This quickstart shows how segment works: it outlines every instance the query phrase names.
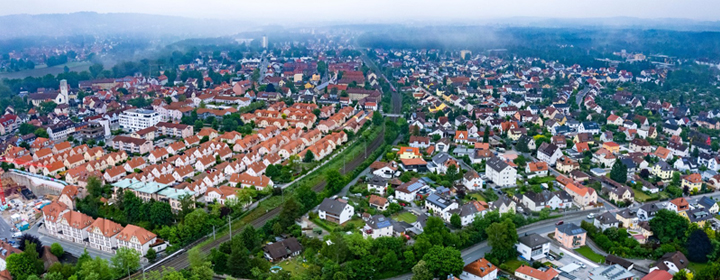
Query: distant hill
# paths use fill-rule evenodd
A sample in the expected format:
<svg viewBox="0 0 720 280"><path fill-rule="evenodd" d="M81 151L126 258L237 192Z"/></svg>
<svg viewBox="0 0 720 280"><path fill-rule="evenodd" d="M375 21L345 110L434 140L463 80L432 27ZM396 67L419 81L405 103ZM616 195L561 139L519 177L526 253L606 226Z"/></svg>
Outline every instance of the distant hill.
<svg viewBox="0 0 720 280"><path fill-rule="evenodd" d="M81 35L103 36L112 35L157 36L176 36L188 38L229 35L248 30L251 23L231 20L199 19L171 16L167 16L131 13L115 13L101 14L93 12L79 12L67 14L51 14L31 15L25 14L0 16L0 39L7 39L23 37L51 36L58 37Z"/></svg>

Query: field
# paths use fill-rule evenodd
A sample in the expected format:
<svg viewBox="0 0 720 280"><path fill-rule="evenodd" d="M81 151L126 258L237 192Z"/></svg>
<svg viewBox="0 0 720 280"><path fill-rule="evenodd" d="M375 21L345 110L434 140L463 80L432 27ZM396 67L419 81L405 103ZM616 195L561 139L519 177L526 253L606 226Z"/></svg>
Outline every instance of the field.
<svg viewBox="0 0 720 280"><path fill-rule="evenodd" d="M393 216L393 220L394 219L398 221L403 221L411 224L417 221L417 217L413 214L409 212L401 212L403 213L399 213Z"/></svg>
<svg viewBox="0 0 720 280"><path fill-rule="evenodd" d="M482 194L478 193L471 193L473 194L468 194L467 197L474 198L474 200L481 201L487 201L485 197Z"/></svg>
<svg viewBox="0 0 720 280"><path fill-rule="evenodd" d="M278 266L282 267L283 270L289 272L293 275L297 275L297 273L301 272L306 269L307 265L307 264L303 263L302 258L300 255L289 260L284 260L277 264Z"/></svg>
<svg viewBox="0 0 720 280"><path fill-rule="evenodd" d="M16 72L6 72L0 73L0 79L6 78L11 79L24 78L30 76L36 77L43 76L49 74L57 75L64 72L64 67L68 66L69 70L79 72L87 70L93 63L85 61L83 62L70 62L65 64L48 67L44 65L39 65L34 69L24 70Z"/></svg>
<svg viewBox="0 0 720 280"><path fill-rule="evenodd" d="M578 253L582 255L592 261L596 263L603 264L605 261L605 257L596 253L590 248L587 246L583 246L575 250Z"/></svg>
<svg viewBox="0 0 720 280"><path fill-rule="evenodd" d="M514 273L514 271L525 263L519 260L515 259L514 260L510 260L505 262L506 263L501 264L501 269L506 270L511 273Z"/></svg>

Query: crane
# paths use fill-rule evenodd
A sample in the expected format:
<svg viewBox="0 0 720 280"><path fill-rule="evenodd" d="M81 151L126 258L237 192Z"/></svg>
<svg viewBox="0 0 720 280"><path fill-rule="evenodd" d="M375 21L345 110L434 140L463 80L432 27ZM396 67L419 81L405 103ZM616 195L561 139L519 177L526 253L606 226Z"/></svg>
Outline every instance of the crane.
<svg viewBox="0 0 720 280"><path fill-rule="evenodd" d="M2 156L0 156L0 162L4 162L22 166L34 166L43 168L47 166L39 163L21 160L17 158L9 158ZM5 205L6 203L5 191L3 185L2 187L2 182L0 179L0 205Z"/></svg>

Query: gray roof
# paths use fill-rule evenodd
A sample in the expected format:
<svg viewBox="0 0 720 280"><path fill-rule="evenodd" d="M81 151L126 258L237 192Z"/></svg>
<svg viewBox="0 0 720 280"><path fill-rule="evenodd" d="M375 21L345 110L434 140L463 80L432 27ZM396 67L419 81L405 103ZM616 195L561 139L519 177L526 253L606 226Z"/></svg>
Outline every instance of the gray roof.
<svg viewBox="0 0 720 280"><path fill-rule="evenodd" d="M379 214L372 216L368 222L367 221L367 225L374 229L378 229L385 228L392 226L391 220L383 215L382 214Z"/></svg>
<svg viewBox="0 0 720 280"><path fill-rule="evenodd" d="M518 241L523 244L531 248L542 245L548 243L550 243L550 240L536 233L532 233L532 234L519 237Z"/></svg>
<svg viewBox="0 0 720 280"><path fill-rule="evenodd" d="M564 224L557 226L557 230L567 235L579 235L583 233L586 233L586 231L575 224L571 223L566 223L568 224Z"/></svg>
<svg viewBox="0 0 720 280"><path fill-rule="evenodd" d="M712 207L716 204L715 200L709 197L705 196L698 200L698 204L699 204L704 207L702 208L708 209Z"/></svg>
<svg viewBox="0 0 720 280"><path fill-rule="evenodd" d="M429 195L426 199L426 203L430 203L435 205L443 209L444 209L451 205L451 204L455 201L450 198L448 198L444 196L434 193Z"/></svg>
<svg viewBox="0 0 720 280"><path fill-rule="evenodd" d="M596 221L597 220L602 224L610 224L619 223L619 222L615 215L611 213L608 211L596 217Z"/></svg>
<svg viewBox="0 0 720 280"><path fill-rule="evenodd" d="M326 198L325 198L318 208L321 211L335 215L340 215L347 204L347 203L332 199Z"/></svg>
<svg viewBox="0 0 720 280"><path fill-rule="evenodd" d="M379 185L386 186L389 180L386 179L378 176L372 176L367 182L372 185Z"/></svg>
<svg viewBox="0 0 720 280"><path fill-rule="evenodd" d="M635 277L635 275L624 268L618 264L615 264L610 266L604 267L599 267L595 268L590 271L590 275L588 279L595 280L616 280L631 279Z"/></svg>
<svg viewBox="0 0 720 280"><path fill-rule="evenodd" d="M507 163L498 157L493 157L486 162L486 166L498 172L500 172L509 166Z"/></svg>

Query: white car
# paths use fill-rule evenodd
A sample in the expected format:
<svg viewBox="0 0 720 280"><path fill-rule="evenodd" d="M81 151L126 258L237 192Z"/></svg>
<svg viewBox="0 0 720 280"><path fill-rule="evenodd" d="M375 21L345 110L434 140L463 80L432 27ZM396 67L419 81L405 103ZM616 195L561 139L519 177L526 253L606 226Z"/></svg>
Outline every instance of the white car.
<svg viewBox="0 0 720 280"><path fill-rule="evenodd" d="M594 213L589 213L591 214L587 215L587 219L594 219L595 215Z"/></svg>

